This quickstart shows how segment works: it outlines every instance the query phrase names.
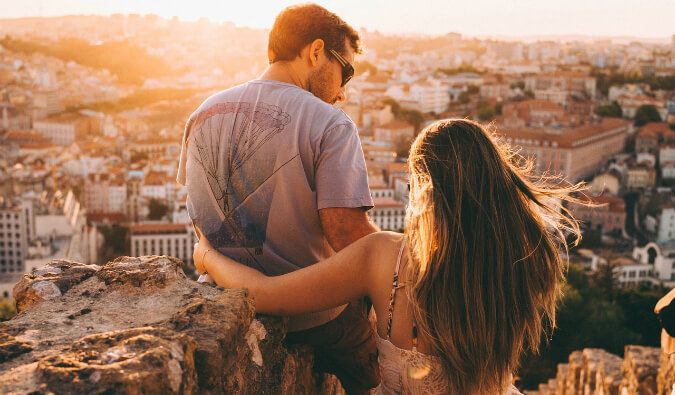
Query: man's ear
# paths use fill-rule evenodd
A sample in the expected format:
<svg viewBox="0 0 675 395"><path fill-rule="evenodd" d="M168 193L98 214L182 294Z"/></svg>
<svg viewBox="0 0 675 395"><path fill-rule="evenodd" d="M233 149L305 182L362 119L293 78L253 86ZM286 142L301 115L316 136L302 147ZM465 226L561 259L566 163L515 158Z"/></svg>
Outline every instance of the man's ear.
<svg viewBox="0 0 675 395"><path fill-rule="evenodd" d="M315 67L319 64L319 59L323 56L324 46L324 41L321 39L315 39L309 46L309 59L311 67Z"/></svg>

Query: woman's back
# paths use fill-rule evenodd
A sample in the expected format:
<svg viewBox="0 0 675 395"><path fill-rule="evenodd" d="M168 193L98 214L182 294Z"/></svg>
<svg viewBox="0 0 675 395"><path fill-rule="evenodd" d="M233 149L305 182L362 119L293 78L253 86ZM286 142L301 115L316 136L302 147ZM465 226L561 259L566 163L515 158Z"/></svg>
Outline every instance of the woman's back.
<svg viewBox="0 0 675 395"><path fill-rule="evenodd" d="M401 269L407 262L405 243L405 238L398 234L383 232L373 246L382 252L377 259L376 266L381 268L381 281L377 285L373 302L377 317L377 345L379 354L378 358L382 382L372 394L448 394L450 386L445 375L441 358L431 354L430 342L426 339L419 338L409 299L406 293L409 288L407 279ZM514 387L506 390L505 394L520 394Z"/></svg>

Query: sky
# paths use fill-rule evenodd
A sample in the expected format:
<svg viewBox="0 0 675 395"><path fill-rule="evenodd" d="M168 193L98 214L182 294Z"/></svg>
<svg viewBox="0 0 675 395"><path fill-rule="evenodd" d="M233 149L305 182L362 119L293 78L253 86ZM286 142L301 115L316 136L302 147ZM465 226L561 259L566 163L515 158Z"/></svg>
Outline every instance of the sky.
<svg viewBox="0 0 675 395"><path fill-rule="evenodd" d="M675 0L462 0L372 0L319 0L315 2L335 12L354 27L380 31L384 33L408 33L441 34L456 32L471 36L521 36L578 34L596 36L629 36L649 38L668 38L675 34ZM196 20L204 16L213 21L233 21L236 25L266 28L270 27L277 13L286 6L299 2L283 0L268 1L246 0L114 0L0 0L0 19L37 16L57 16L73 14L154 13L167 18L177 16L182 20Z"/></svg>

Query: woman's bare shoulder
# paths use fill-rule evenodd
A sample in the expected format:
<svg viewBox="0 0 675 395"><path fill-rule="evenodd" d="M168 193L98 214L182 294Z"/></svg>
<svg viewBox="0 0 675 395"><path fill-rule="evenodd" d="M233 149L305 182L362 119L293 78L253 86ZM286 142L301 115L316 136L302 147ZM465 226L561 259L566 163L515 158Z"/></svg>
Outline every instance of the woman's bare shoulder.
<svg viewBox="0 0 675 395"><path fill-rule="evenodd" d="M375 268L383 275L389 275L395 264L404 234L387 231L380 231L366 236L359 241L363 242L362 246L368 250L368 256Z"/></svg>
<svg viewBox="0 0 675 395"><path fill-rule="evenodd" d="M375 249L378 251L382 251L379 249L399 248L403 239L403 234L395 232L387 231L380 231L368 235L359 240L363 245L370 249Z"/></svg>

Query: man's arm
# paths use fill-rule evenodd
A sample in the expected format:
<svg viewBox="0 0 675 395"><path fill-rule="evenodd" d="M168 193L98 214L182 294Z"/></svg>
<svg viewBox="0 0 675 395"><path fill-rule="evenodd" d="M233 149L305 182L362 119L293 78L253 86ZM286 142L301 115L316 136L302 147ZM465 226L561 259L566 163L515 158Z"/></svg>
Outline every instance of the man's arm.
<svg viewBox="0 0 675 395"><path fill-rule="evenodd" d="M337 252L361 238L369 234L380 231L373 223L369 222L366 211L361 207L352 208L338 207L334 208L325 208L319 210L320 221L325 235L332 248Z"/></svg>

